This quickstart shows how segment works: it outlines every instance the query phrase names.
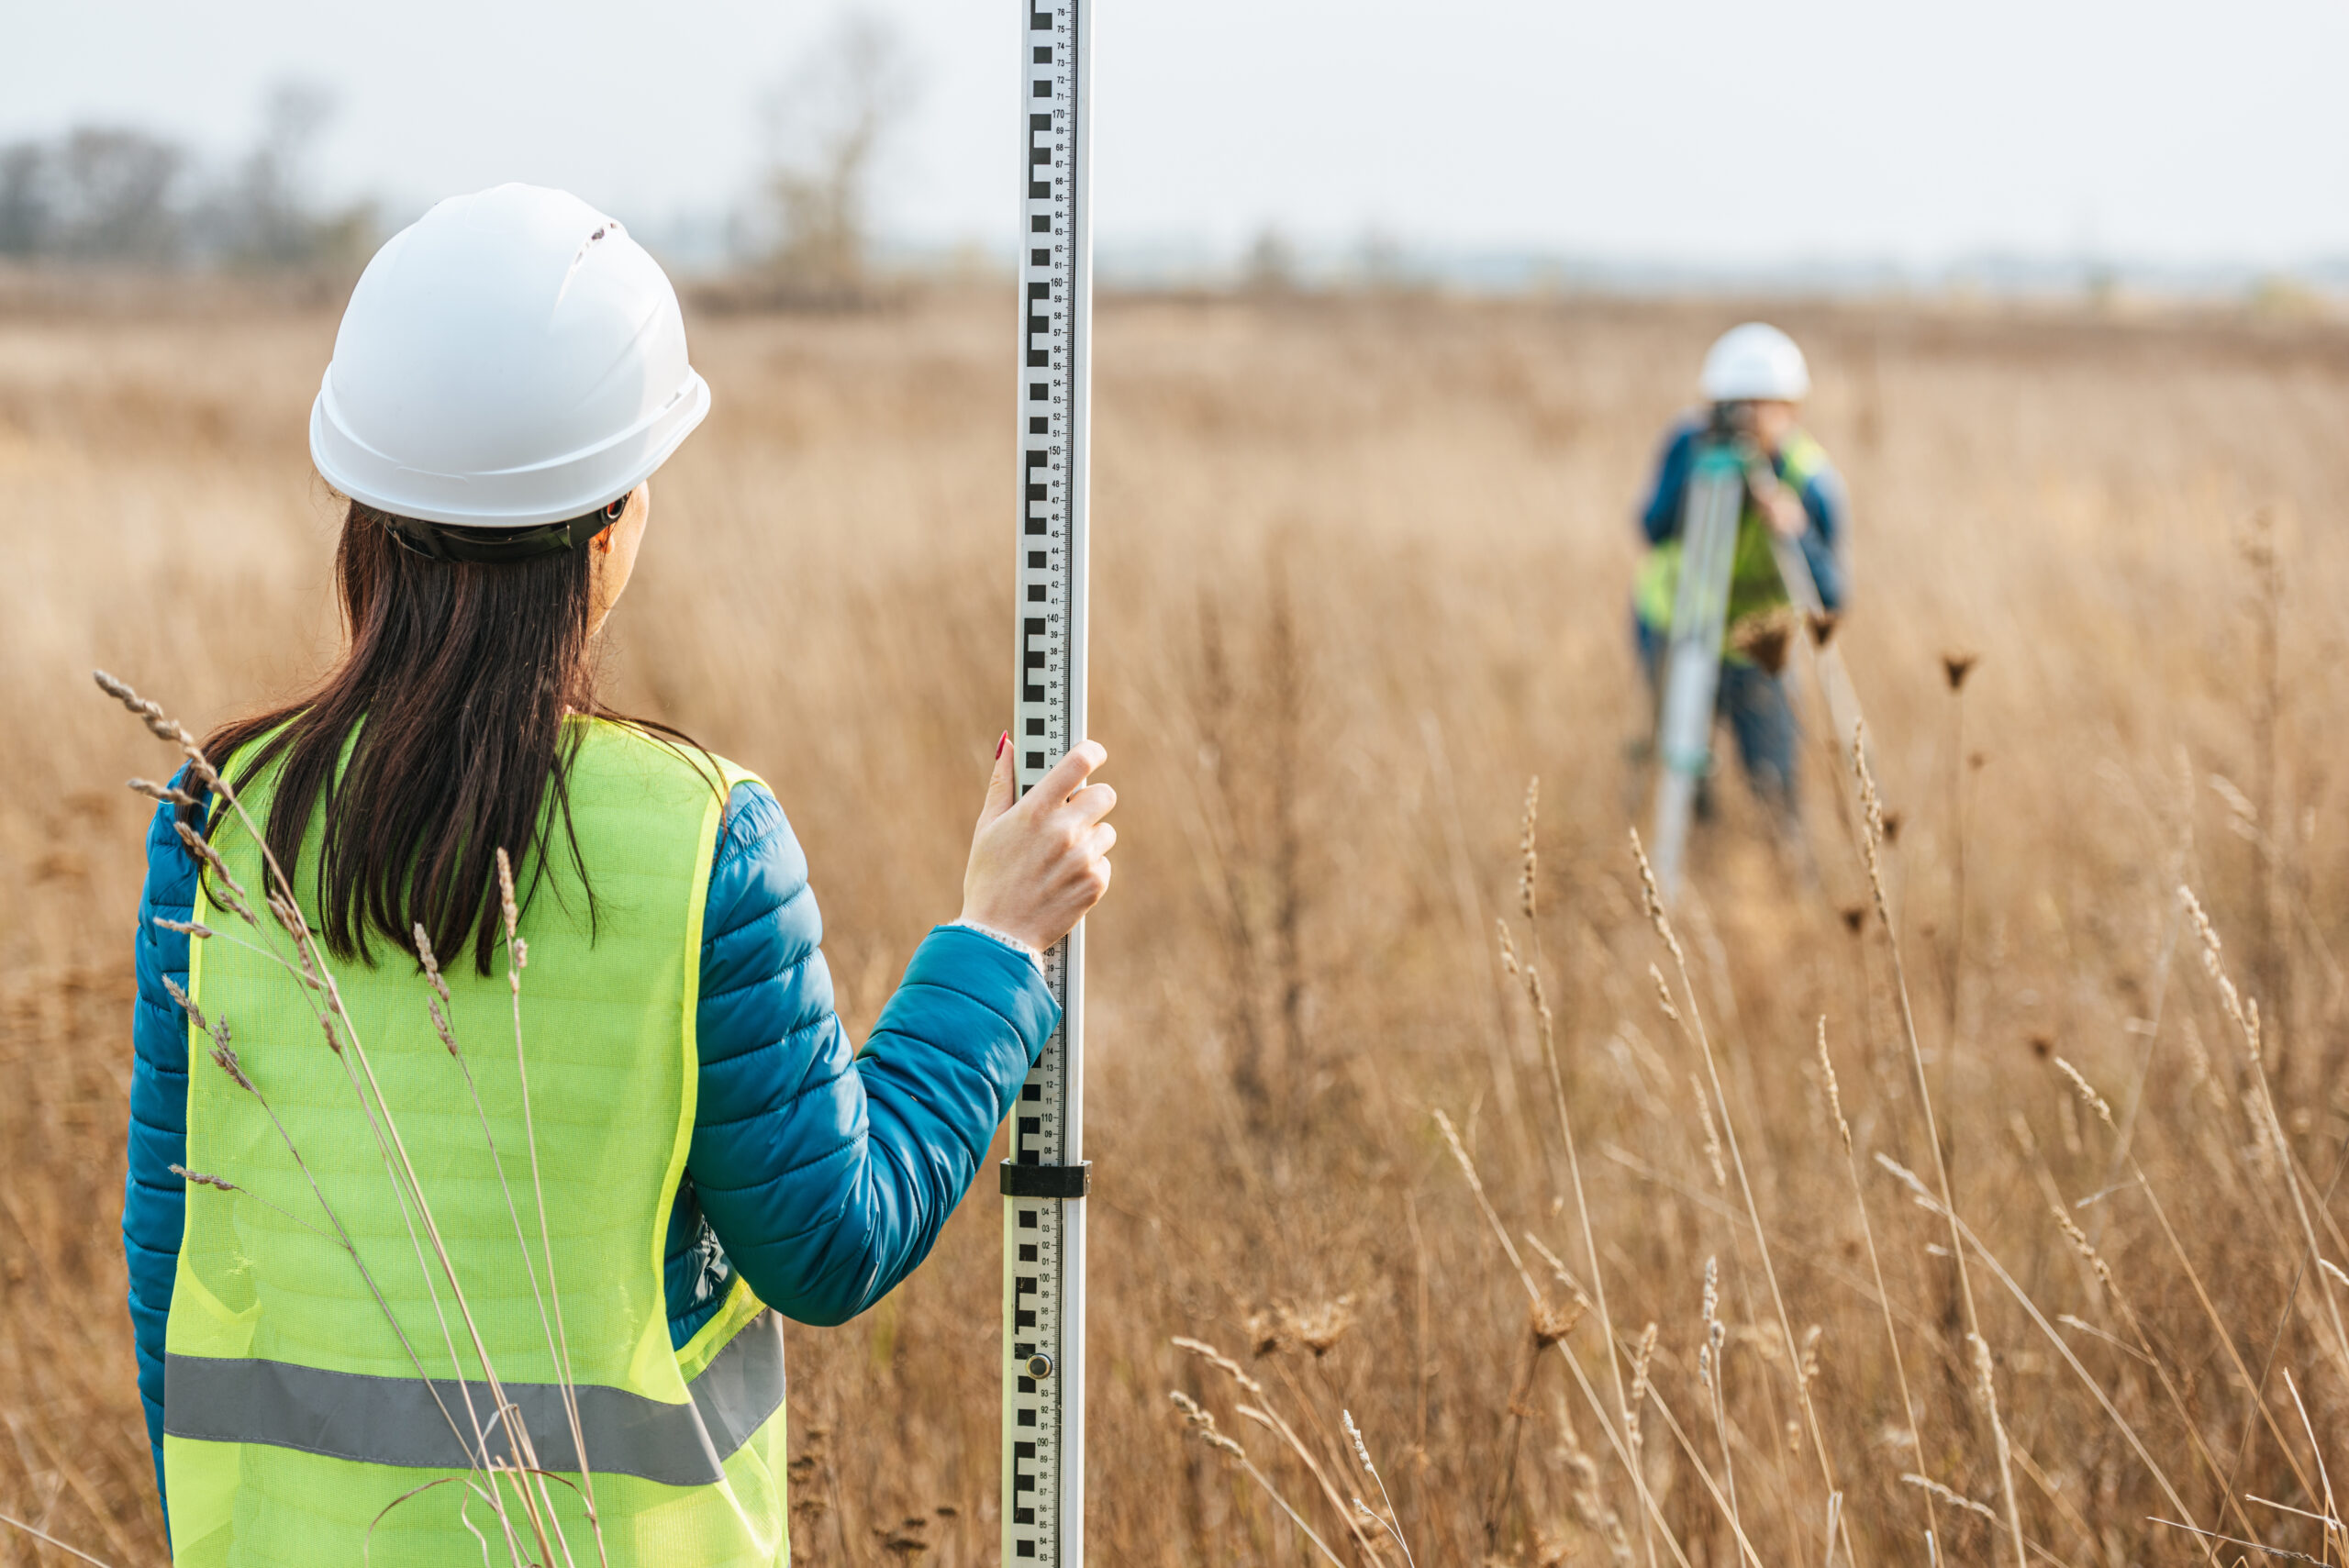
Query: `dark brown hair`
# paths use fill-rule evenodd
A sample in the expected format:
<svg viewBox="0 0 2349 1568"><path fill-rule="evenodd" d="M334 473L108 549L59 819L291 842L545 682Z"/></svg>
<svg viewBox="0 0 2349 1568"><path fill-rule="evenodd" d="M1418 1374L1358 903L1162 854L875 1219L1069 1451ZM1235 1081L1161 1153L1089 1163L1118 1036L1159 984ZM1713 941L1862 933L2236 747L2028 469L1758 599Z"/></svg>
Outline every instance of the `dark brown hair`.
<svg viewBox="0 0 2349 1568"><path fill-rule="evenodd" d="M336 578L350 645L340 663L315 690L293 704L226 724L205 740L206 751L239 787L282 762L263 831L268 847L291 876L313 817L325 817L316 869L317 910L328 951L373 965L370 929L407 951L418 922L446 962L472 943L476 971L487 976L499 939L494 853L506 847L529 894L536 892L559 834L585 894L591 937L596 907L571 819L566 775L584 732L566 714L622 720L686 749L693 743L667 727L611 713L597 700L590 646L594 604L589 549L577 547L497 563L430 559L395 537L419 525L351 502L336 555Z"/></svg>

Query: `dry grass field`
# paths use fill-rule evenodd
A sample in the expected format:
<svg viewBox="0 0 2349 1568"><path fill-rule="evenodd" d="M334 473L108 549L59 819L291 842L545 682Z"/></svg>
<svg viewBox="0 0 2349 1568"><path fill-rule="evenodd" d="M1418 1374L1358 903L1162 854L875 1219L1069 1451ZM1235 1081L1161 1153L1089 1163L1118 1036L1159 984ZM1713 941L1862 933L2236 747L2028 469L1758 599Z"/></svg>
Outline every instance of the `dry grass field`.
<svg viewBox="0 0 2349 1568"><path fill-rule="evenodd" d="M2097 1564L2232 1562L2153 1515L2342 1562L2326 1469L2349 1462L2349 1196L2335 1190L2349 1125L2349 856L2341 732L2349 717L2349 335L2316 323L1788 306L1820 382L1809 417L1856 499L1855 608L1838 636L1868 712L1887 814L1876 920L1850 776L1811 700L1803 784L1816 875L1788 870L1733 782L1675 915L1686 974L1647 918L1631 848L1644 701L1627 644L1631 503L1726 306L1278 299L1105 301L1097 344L1095 722L1122 797L1117 884L1094 926L1088 1151L1093 1159L1089 1541L1102 1564L1303 1564L1326 1559L1237 1462L1189 1431L1170 1391L1196 1398L1342 1562L1403 1562L1342 1500L1375 1493L1340 1427L1359 1422L1419 1564L1926 1562ZM168 760L88 685L91 665L115 670L198 726L299 684L334 649L326 583L335 518L303 442L332 312L239 306L0 315L0 1507L120 1566L162 1562L117 1252L131 940L144 812L118 784ZM653 528L608 653L622 703L679 725L771 780L809 850L842 1003L861 1032L927 924L947 917L1009 680L1010 305L991 295L841 318L702 317L693 331L717 410L657 483ZM809 1564L995 1562L998 1203L983 1188L915 1279L851 1326L791 1331L796 1560ZM2262 1034L2254 1060L2176 892L2198 892ZM1942 1134L1965 1250L1878 1155L1941 1192L1921 1086ZM1547 1032L1499 955L1496 922L1542 984ZM0 1529L0 1564L66 1562ZM1535 774L1541 807L1529 880L1520 818ZM1252 1382L1173 1343L1210 1343ZM1979 656L1956 692L1943 655Z"/></svg>

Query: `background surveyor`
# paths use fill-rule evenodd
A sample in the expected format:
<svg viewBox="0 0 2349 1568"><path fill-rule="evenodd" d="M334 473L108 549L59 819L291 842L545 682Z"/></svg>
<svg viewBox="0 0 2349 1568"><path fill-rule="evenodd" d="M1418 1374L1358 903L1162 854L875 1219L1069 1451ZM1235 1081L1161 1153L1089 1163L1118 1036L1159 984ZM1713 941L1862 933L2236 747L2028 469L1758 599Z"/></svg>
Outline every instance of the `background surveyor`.
<svg viewBox="0 0 2349 1568"><path fill-rule="evenodd" d="M1799 348L1785 333L1765 323L1747 323L1722 334L1706 355L1699 380L1708 406L1679 417L1668 432L1640 520L1651 549L1634 581L1633 616L1636 644L1653 699L1659 695L1681 564L1685 496L1698 448L1709 430L1724 427L1743 432L1769 473L1749 484L1736 540L1716 711L1731 725L1751 786L1783 821L1794 816L1797 727L1785 683L1783 657L1756 656L1756 643L1773 635L1783 651L1790 596L1773 550L1772 534L1798 547L1828 613L1842 609L1846 584L1841 554L1848 511L1843 486L1821 445L1797 424L1800 402L1810 391L1807 365ZM1709 792L1699 788L1698 811L1709 810Z"/></svg>
<svg viewBox="0 0 2349 1568"><path fill-rule="evenodd" d="M205 744L290 874L306 923L324 937L349 1021L329 1048L304 988L221 904L265 885L260 846L214 795L157 812L139 926L126 1238L142 1393L178 1563L302 1564L546 1561L528 1510L550 1507L569 1546L555 1560L621 1565L777 1563L787 1554L781 1316L823 1325L863 1312L925 1258L1057 1018L1038 960L1106 891L1113 792L1087 781L1105 753L1086 740L1021 800L1001 741L970 851L962 915L924 940L860 1055L836 1016L806 862L778 803L760 781L671 730L613 715L596 697L595 637L625 587L652 509L650 479L708 409L667 278L617 223L562 192L510 185L444 202L382 248L351 296L310 422L313 460L348 503L335 564L349 639L337 665L303 698L223 726ZM514 1024L493 856L513 851L528 958ZM395 1121L441 1240L424 1246L379 1139ZM428 1018L417 927L442 966L458 1061ZM516 1424L560 1485L492 1476L517 1455ZM228 1034L225 1061L174 1002L167 980ZM205 836L221 865L200 875L181 826ZM380 1102L351 1088L357 1036ZM534 1274L541 1193L551 1261ZM494 1372L512 1409L505 1428L484 1385ZM590 1540L581 1496L593 1492L602 1542ZM445 1243L456 1288L429 1260Z"/></svg>

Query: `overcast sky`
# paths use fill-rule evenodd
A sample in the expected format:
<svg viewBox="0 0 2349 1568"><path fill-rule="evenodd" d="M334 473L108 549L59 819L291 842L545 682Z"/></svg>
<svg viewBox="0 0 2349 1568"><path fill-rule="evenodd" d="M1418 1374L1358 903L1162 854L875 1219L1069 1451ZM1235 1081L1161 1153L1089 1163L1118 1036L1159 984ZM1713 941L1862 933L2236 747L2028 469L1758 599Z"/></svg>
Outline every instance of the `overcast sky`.
<svg viewBox="0 0 2349 1568"><path fill-rule="evenodd" d="M1409 246L1712 264L1884 259L1923 265L1983 251L2278 266L2349 254L2349 6L2339 0L1975 1L1963 6L1861 0L1099 0L1097 21L1097 229L1105 243L1236 247L1270 226L1308 243L1339 244L1375 229ZM321 182L336 194L378 195L401 216L437 196L515 177L567 186L646 230L736 200L757 163L760 95L841 11L786 0L0 0L0 138L102 117L170 130L223 156L251 137L264 85L295 75L335 88L343 110L320 156ZM901 238L1008 246L1013 225L1019 0L884 0L916 60L923 87L887 169L886 226Z"/></svg>

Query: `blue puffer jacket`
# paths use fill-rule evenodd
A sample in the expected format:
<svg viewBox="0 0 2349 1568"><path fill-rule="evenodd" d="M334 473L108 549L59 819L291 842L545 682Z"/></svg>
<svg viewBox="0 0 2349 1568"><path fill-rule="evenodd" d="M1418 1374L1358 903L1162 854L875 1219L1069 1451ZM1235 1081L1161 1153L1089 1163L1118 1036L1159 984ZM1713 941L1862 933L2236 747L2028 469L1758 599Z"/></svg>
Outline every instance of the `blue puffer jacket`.
<svg viewBox="0 0 2349 1568"><path fill-rule="evenodd" d="M835 1010L805 858L775 798L748 782L731 792L707 897L697 1023L700 1077L695 1133L669 1226L664 1282L673 1344L681 1345L716 1311L738 1273L765 1303L801 1323L839 1324L877 1302L922 1261L976 1174L993 1135L1059 1017L1032 955L968 927L939 927L920 944L861 1054L852 1048ZM161 1488L165 1330L183 1229L184 1185L169 1167L184 1163L187 1028L162 982L186 983L189 939L154 922L191 917L197 868L159 807L149 835L147 880L138 926L133 1074L123 1229L142 1398Z"/></svg>

